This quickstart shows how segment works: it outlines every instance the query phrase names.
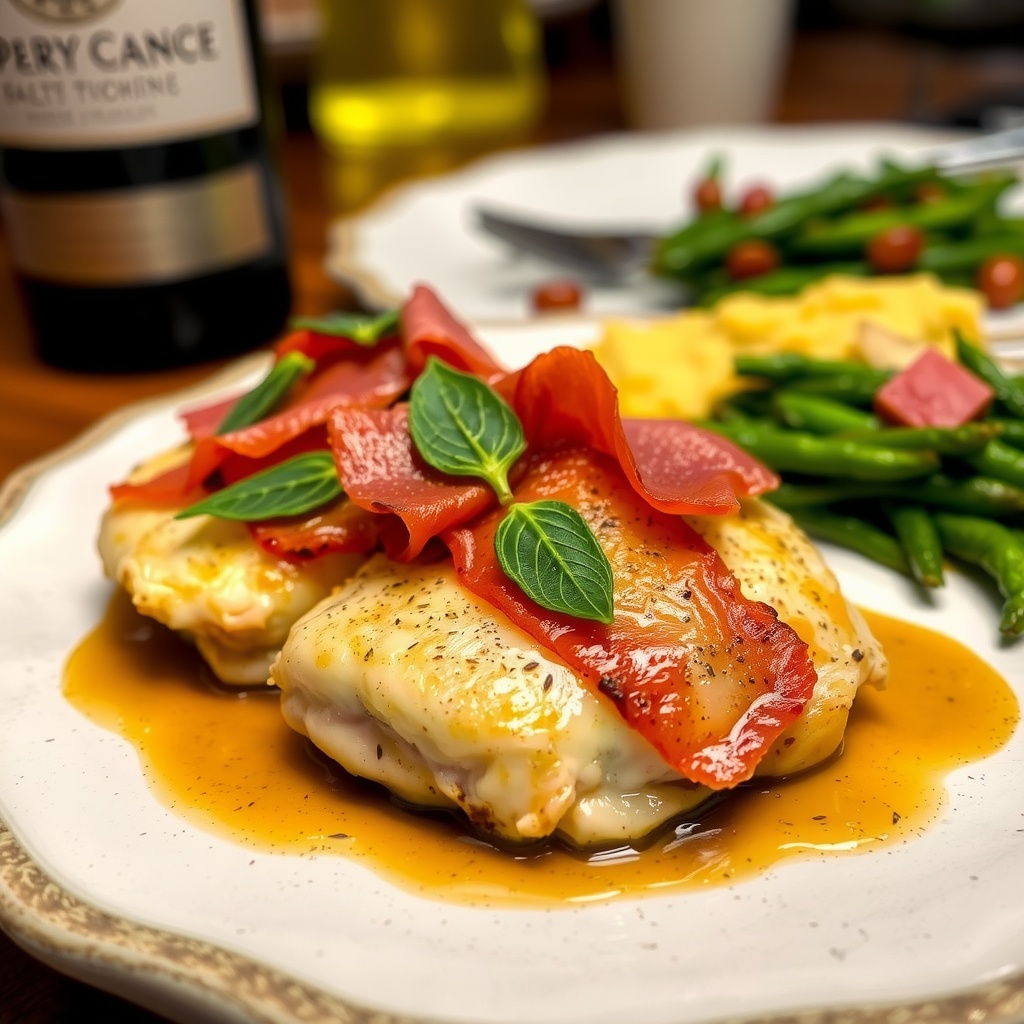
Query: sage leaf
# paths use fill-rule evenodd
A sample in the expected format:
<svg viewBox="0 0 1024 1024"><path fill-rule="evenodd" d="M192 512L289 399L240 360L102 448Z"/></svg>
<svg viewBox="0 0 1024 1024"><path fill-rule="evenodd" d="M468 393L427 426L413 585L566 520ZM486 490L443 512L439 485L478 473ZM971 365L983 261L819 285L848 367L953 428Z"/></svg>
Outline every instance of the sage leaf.
<svg viewBox="0 0 1024 1024"><path fill-rule="evenodd" d="M399 308L376 314L365 314L341 311L329 313L319 317L299 317L291 319L290 326L297 329L306 329L325 335L345 338L365 347L372 347L382 338L397 332L400 318Z"/></svg>
<svg viewBox="0 0 1024 1024"><path fill-rule="evenodd" d="M505 574L522 589L526 595L542 607L579 618L611 623L614 617L612 569L608 559L590 528L579 513L567 503L552 500L513 504L495 533L495 552Z"/></svg>
<svg viewBox="0 0 1024 1024"><path fill-rule="evenodd" d="M309 512L339 495L342 490L332 455L327 450L301 454L226 487L176 514L176 520L205 514L221 518L248 522Z"/></svg>
<svg viewBox="0 0 1024 1024"><path fill-rule="evenodd" d="M302 353L295 351L286 354L274 364L264 379L254 388L240 397L229 410L215 432L220 435L249 426L262 420L271 413L297 380L314 369L315 362Z"/></svg>
<svg viewBox="0 0 1024 1024"><path fill-rule="evenodd" d="M508 480L509 469L527 447L522 427L514 412L495 391L475 376L455 370L432 356L410 390L409 431L420 456L432 467L450 475L479 477L487 482L496 492L502 504L507 504L513 499Z"/></svg>

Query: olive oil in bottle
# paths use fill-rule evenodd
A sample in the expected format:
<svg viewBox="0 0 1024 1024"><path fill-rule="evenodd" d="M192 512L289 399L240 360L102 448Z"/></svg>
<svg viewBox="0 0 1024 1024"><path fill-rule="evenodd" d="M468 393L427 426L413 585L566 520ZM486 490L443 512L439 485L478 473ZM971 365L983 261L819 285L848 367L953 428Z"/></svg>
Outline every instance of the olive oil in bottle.
<svg viewBox="0 0 1024 1024"><path fill-rule="evenodd" d="M458 145L508 141L523 135L535 122L543 97L539 28L526 0L322 0L323 24L315 65L310 100L310 118L321 139L332 149L351 150L443 144Z"/></svg>

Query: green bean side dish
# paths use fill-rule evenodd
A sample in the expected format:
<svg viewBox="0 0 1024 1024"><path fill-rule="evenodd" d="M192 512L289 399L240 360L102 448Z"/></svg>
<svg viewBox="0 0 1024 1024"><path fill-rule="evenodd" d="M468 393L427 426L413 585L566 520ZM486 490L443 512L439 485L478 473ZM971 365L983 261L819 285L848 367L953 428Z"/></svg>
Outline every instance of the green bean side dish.
<svg viewBox="0 0 1024 1024"><path fill-rule="evenodd" d="M996 398L984 418L951 428L887 426L871 412L874 393L893 374L860 363L817 360L800 355L736 356L735 367L749 386L719 401L713 415L701 424L735 442L784 475L782 486L765 497L790 514L810 535L844 546L917 581L925 589L944 585L944 560L952 559L974 566L990 579L1003 598L999 628L1007 638L1024 636L1024 377L1006 374L983 350L957 335L958 362L994 389Z"/></svg>
<svg viewBox="0 0 1024 1024"><path fill-rule="evenodd" d="M885 158L872 176L843 171L809 189L775 196L763 186L751 187L731 209L722 204L722 159L715 157L694 191L699 215L659 241L652 262L653 273L681 281L700 305L710 305L732 291L742 290L764 295L789 295L832 274L867 276L889 273L930 272L949 285L978 287L992 308L1003 308L1024 299L1024 219L1006 216L998 209L1003 196L1019 179L1007 170L981 172L967 178L945 174L932 166L905 166Z"/></svg>

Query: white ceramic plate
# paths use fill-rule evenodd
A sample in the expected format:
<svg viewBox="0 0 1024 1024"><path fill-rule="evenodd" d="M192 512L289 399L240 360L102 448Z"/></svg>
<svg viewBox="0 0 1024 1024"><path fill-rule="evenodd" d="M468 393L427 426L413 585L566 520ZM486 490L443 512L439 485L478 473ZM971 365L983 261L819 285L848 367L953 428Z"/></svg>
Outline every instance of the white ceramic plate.
<svg viewBox="0 0 1024 1024"><path fill-rule="evenodd" d="M952 1022L1017 1020L1024 998L1024 822L1019 790L1024 762L1024 731L984 763L950 774L948 802L940 822L912 842L853 858L786 863L747 882L674 896L578 905L560 910L480 910L413 897L345 858L261 854L190 826L153 797L131 745L85 719L61 697L62 666L69 652L98 621L110 596L93 545L108 483L179 434L174 411L199 396L194 392L120 413L65 451L15 476L0 497L0 655L4 664L0 708L0 924L28 949L57 968L126 996L181 1022L430 1022L489 1024L693 1024L730 1018L760 1022L790 1019L804 1009L842 1009L841 1020L866 1023L911 1018ZM926 609L894 575L838 550L826 549L850 598L858 604L946 631L978 652L1024 693L1024 648L997 644L993 596L965 578L954 578L936 606ZM486 328L480 335L510 364L559 342L588 342L596 325L568 320L557 325ZM248 361L202 390L206 395L259 374L263 361Z"/></svg>
<svg viewBox="0 0 1024 1024"><path fill-rule="evenodd" d="M400 187L359 217L336 222L329 233L328 272L355 286L369 305L392 306L416 281L429 280L462 314L480 319L522 319L528 316L531 289L559 272L553 264L518 253L475 227L474 208L480 204L574 229L631 228L662 235L691 216L689 192L711 153L723 153L732 194L757 181L782 189L807 187L842 168L873 170L880 155L908 156L963 135L893 124L860 124L707 129L666 133L626 133L487 157L457 172ZM586 310L593 314L634 314L677 308L685 298L674 283L640 274L626 284L611 286L587 285ZM1024 337L1024 313L1014 312L989 317L991 336ZM1008 205L1019 206L1024 195L1014 195Z"/></svg>

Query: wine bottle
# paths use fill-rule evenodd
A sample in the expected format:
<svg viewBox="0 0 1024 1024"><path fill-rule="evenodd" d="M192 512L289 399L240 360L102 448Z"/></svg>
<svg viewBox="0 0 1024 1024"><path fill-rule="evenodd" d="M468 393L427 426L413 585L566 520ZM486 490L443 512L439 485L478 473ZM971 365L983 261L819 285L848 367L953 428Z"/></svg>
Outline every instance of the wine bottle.
<svg viewBox="0 0 1024 1024"><path fill-rule="evenodd" d="M50 365L75 370L131 372L206 361L249 350L269 340L282 328L290 308L282 196L268 131L265 76L254 0L181 0L157 4L147 0L0 0L0 213L41 358Z"/></svg>

